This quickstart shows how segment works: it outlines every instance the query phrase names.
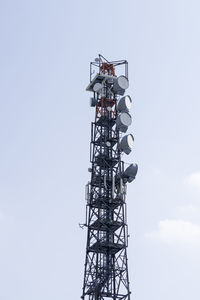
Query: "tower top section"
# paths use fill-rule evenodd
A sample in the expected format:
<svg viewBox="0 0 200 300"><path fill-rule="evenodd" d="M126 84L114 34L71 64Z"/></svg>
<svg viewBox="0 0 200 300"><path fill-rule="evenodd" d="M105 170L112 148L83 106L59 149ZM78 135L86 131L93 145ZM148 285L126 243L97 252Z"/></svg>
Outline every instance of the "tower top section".
<svg viewBox="0 0 200 300"><path fill-rule="evenodd" d="M121 81L127 81L128 83L128 62L125 60L113 61L109 61L104 57L103 57L100 53L96 59L92 62L90 64L90 83L86 89L88 91L94 92L94 87L96 83L101 83L106 80L108 80L114 83L117 77L117 73L121 75Z"/></svg>

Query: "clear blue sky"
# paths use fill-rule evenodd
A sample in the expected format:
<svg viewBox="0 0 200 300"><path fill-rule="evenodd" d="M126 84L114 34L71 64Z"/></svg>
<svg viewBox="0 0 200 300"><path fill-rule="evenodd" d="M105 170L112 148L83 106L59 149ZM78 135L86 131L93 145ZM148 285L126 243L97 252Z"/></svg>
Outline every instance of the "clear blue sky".
<svg viewBox="0 0 200 300"><path fill-rule="evenodd" d="M130 239L128 252L132 299L139 300L199 300L200 289L199 280L200 258L200 146L199 135L200 91L199 87L200 77L200 3L196 0L183 0L99 1L48 1L41 0L17 1L1 0L0 5L0 208L0 300L54 300L79 299L82 287L86 237L86 232L78 228L78 223L84 223L85 210L84 187L88 180L90 124L94 117L94 110L89 107L90 94L84 91L89 82L89 63L99 52L110 60L127 59L129 63L130 87L128 91L133 100L132 113L133 123L130 129L135 138L135 149L124 161L138 163L139 169L136 181L128 186L128 210Z"/></svg>

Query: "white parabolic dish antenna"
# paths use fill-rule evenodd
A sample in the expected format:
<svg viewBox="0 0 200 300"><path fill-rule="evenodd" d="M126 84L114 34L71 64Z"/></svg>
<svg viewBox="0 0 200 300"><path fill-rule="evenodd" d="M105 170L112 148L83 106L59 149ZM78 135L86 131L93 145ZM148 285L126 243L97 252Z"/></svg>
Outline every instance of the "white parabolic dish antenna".
<svg viewBox="0 0 200 300"><path fill-rule="evenodd" d="M133 134L130 134L127 136L127 140L129 148L132 149L134 144L134 139L132 135Z"/></svg>
<svg viewBox="0 0 200 300"><path fill-rule="evenodd" d="M118 102L117 107L118 111L121 112L129 112L129 111L131 107L132 102L131 97L127 95L127 96L122 97Z"/></svg>
<svg viewBox="0 0 200 300"><path fill-rule="evenodd" d="M119 146L119 147L124 153L129 154L131 151L133 147L134 143L134 139L132 134L129 134L125 136L121 139Z"/></svg>
<svg viewBox="0 0 200 300"><path fill-rule="evenodd" d="M128 79L124 76L122 76L124 75L120 76L114 81L113 88L114 93L121 95L124 95L125 90L129 87L129 83Z"/></svg>
<svg viewBox="0 0 200 300"><path fill-rule="evenodd" d="M130 114L126 112L121 112L123 113L119 114L116 120L116 125L119 131L124 132L126 132L128 128L128 126L130 126L132 122L132 119Z"/></svg>
<svg viewBox="0 0 200 300"><path fill-rule="evenodd" d="M102 84L97 82L98 83L95 83L93 87L93 91L98 93L99 92L100 92L103 87L103 85Z"/></svg>

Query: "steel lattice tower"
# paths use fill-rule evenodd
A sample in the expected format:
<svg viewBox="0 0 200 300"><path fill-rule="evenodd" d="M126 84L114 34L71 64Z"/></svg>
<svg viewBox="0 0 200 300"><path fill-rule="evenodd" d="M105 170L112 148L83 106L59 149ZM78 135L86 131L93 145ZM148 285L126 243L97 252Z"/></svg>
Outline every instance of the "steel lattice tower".
<svg viewBox="0 0 200 300"><path fill-rule="evenodd" d="M131 164L125 171L124 163L121 159L122 152L130 154L133 144L133 136L130 134L122 137L122 132L125 133L131 123L131 117L129 113L131 102L130 96L123 96L129 84L128 79L128 64L126 60L108 62L102 55L100 55L94 62L90 63L90 83L86 90L94 93L90 105L95 108L95 120L91 125L91 139L90 154L91 168L88 169L91 173L91 180L86 186L86 218L87 236L86 254L83 289L82 299L87 300L114 299L130 299L129 279L128 274L127 255L128 235L125 198L126 198L126 183L133 181L137 172L137 164ZM115 73L117 68L124 71L124 75L117 77Z"/></svg>

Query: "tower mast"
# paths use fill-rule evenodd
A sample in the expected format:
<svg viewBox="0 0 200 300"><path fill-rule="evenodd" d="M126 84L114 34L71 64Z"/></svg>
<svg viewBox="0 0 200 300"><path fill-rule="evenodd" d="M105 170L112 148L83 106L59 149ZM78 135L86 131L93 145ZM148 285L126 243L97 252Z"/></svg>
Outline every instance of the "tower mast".
<svg viewBox="0 0 200 300"><path fill-rule="evenodd" d="M90 145L91 179L86 186L86 198L87 202L86 211L87 242L86 247L86 253L82 299L87 300L93 300L112 299L117 300L121 299L130 300L130 292L127 259L128 233L126 211L126 188L127 182L132 182L135 178L138 168L136 164L132 164L125 169L124 163L121 159L122 152L128 154L132 151L134 137L130 134L122 136L122 134L127 132L128 128L132 121L129 111L132 102L130 96L124 96L125 92L129 85L128 76L128 62L124 60L110 62L101 55L90 63L90 82L86 90L92 92L93 96L90 100L90 105L95 108L95 120L91 124L91 141ZM116 69L123 70L123 74L117 77L116 73Z"/></svg>

